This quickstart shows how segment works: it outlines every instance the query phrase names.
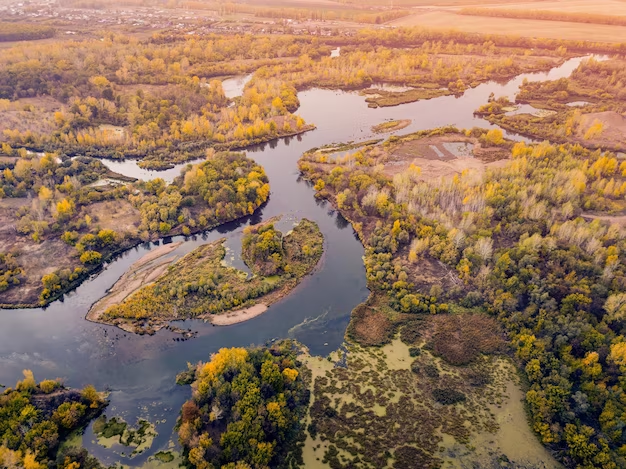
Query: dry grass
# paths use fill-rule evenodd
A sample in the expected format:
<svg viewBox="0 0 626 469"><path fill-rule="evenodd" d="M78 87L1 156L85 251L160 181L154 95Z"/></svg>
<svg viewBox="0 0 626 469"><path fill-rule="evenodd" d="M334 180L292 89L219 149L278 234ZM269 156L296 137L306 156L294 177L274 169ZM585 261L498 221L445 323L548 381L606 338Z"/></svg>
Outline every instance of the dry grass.
<svg viewBox="0 0 626 469"><path fill-rule="evenodd" d="M617 16L626 16L626 2L618 0L601 0L597 1L583 0L562 0L560 1L524 2L507 3L496 5L490 5L489 8L516 9L539 10L548 10L571 13L584 13L603 14Z"/></svg>
<svg viewBox="0 0 626 469"><path fill-rule="evenodd" d="M593 220L597 219L606 222L610 224L616 224L622 227L626 227L626 215L618 215L614 216L608 215L599 215L587 213L582 213L582 217L588 220Z"/></svg>
<svg viewBox="0 0 626 469"><path fill-rule="evenodd" d="M0 199L0 252L7 253L13 253L16 257L18 263L24 271L19 288L11 288L0 294L0 304L32 304L37 303L42 287L41 279L43 275L50 273L63 268L72 268L79 264L78 260L75 255L75 250L58 239L46 240L38 244L28 237L16 235L15 224L15 212L19 207L31 203L27 198Z"/></svg>
<svg viewBox="0 0 626 469"><path fill-rule="evenodd" d="M37 97L20 99L10 103L7 110L0 108L0 141L6 140L3 130L18 130L21 132L30 131L43 134L50 133L54 131L56 127L53 120L54 113L62 107L61 103L50 97Z"/></svg>
<svg viewBox="0 0 626 469"><path fill-rule="evenodd" d="M387 176L391 177L406 170L412 164L420 168L423 179L438 180L442 178L448 178L467 170L482 174L487 167L496 167L505 164L509 154L505 149L496 147L490 148L482 147L477 139L466 137L459 134L428 137L406 141L393 148L390 154L384 157L384 172ZM472 147L470 156L456 156L443 144L467 144Z"/></svg>
<svg viewBox="0 0 626 469"><path fill-rule="evenodd" d="M476 5L476 0L394 0L393 5L397 8L403 8L411 6L415 7L432 8L439 8L443 7L452 8ZM350 4L368 5L379 6L385 3L380 0L340 0ZM486 0L480 4L494 6L492 5L501 4L509 6L513 3L515 3L519 0ZM543 0L536 0L537 4Z"/></svg>
<svg viewBox="0 0 626 469"><path fill-rule="evenodd" d="M129 201L121 199L98 202L82 208L81 216L89 215L97 226L103 229L111 229L117 232L136 232L141 222L140 211L132 206Z"/></svg>
<svg viewBox="0 0 626 469"><path fill-rule="evenodd" d="M31 200L27 198L6 198L0 200L0 252L14 254L23 271L21 283L18 287L10 288L4 292L0 293L0 304L38 304L39 296L43 288L41 279L44 275L68 268L72 270L82 265L79 261L76 249L53 236L45 239L40 243L36 243L31 237L17 234L16 227L16 212L20 207L31 204ZM126 232L136 232L136 228L140 222L139 212L126 200L115 200L95 203L86 208L82 209L81 216L88 214L92 217L94 225L102 229L111 229L119 233Z"/></svg>
<svg viewBox="0 0 626 469"><path fill-rule="evenodd" d="M621 26L599 25L539 20L531 20L500 18L475 17L458 15L452 11L426 11L398 19L388 24L395 26L420 26L448 30L453 29L465 32L478 33L490 33L497 34L572 40L585 40L601 42L616 43L626 42L626 28ZM599 9L595 11L605 11Z"/></svg>
<svg viewBox="0 0 626 469"><path fill-rule="evenodd" d="M583 114L578 129L579 138L583 138L588 129L596 122L602 123L602 131L594 137L588 140L592 143L600 143L614 147L626 145L626 117L614 111L606 111L595 113Z"/></svg>
<svg viewBox="0 0 626 469"><path fill-rule="evenodd" d="M441 357L451 365L466 365L474 361L482 354L489 354L503 351L505 346L502 332L495 319L481 314L464 314L462 315L439 315L429 317L423 335L427 341L427 346L433 350L434 354Z"/></svg>
<svg viewBox="0 0 626 469"><path fill-rule="evenodd" d="M367 346L373 346L380 345L389 341L393 337L394 325L386 313L365 304L361 304L352 311L351 320L347 334L348 332L349 337L362 345Z"/></svg>
<svg viewBox="0 0 626 469"><path fill-rule="evenodd" d="M330 0L269 0L271 1L263 0L252 0L247 3L258 6L267 7L297 8L295 7L338 9L351 9L353 6L343 4Z"/></svg>
<svg viewBox="0 0 626 469"><path fill-rule="evenodd" d="M413 122L409 119L403 119L401 120L395 120L387 121L372 127L372 131L376 133L385 133L403 129L409 126Z"/></svg>
<svg viewBox="0 0 626 469"><path fill-rule="evenodd" d="M164 274L172 263L177 260L177 256L171 253L180 246L181 242L171 244L163 245L151 251L133 264L113 286L108 292L106 296L102 298L92 306L87 315L87 319L91 321L98 322L103 313L111 306L120 303L144 286L152 283Z"/></svg>

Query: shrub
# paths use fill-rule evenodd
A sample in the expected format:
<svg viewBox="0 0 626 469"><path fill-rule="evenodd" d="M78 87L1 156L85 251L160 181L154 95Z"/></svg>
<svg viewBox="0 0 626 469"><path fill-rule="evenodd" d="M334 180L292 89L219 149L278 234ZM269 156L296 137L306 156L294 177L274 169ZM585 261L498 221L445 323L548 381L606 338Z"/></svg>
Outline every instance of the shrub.
<svg viewBox="0 0 626 469"><path fill-rule="evenodd" d="M46 394L48 394L52 392L57 388L60 386L59 382L54 380L44 380L39 383L39 386L40 390Z"/></svg>
<svg viewBox="0 0 626 469"><path fill-rule="evenodd" d="M101 263L102 261L102 256L99 252L95 251L86 251L80 256L80 260L83 264L88 265L97 265Z"/></svg>
<svg viewBox="0 0 626 469"><path fill-rule="evenodd" d="M433 398L438 402L444 405L449 405L458 403L466 401L466 396L461 392L453 389L447 388L442 389L435 389L433 392Z"/></svg>

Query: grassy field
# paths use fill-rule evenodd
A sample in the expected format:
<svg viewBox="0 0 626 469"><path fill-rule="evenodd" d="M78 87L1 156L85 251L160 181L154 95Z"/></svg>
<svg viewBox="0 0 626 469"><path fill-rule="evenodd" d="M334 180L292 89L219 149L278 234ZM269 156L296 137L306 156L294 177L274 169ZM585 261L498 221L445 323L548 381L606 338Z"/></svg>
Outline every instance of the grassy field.
<svg viewBox="0 0 626 469"><path fill-rule="evenodd" d="M530 10L549 10L572 13L582 13L586 12L590 13L617 16L626 16L626 2L618 0L601 0L594 2L587 0L562 0L560 1L530 2L518 2L490 4L489 8L517 9Z"/></svg>
<svg viewBox="0 0 626 469"><path fill-rule="evenodd" d="M395 26L420 26L441 29L453 29L466 32L516 35L528 37L536 37L571 40L584 40L615 43L626 42L626 28L619 26L599 25L539 20L530 20L461 16L452 11L425 11L393 21L389 24ZM544 9L543 3L540 8Z"/></svg>
<svg viewBox="0 0 626 469"><path fill-rule="evenodd" d="M476 0L441 0L433 2L433 0L395 0L386 2L381 0L338 0L342 3L365 5L372 6L390 6L392 3L394 7L422 7L445 6L464 6L475 5L477 4ZM503 4L510 5L517 2L515 0L486 0L480 4L483 5ZM537 0L537 4L541 2L541 0ZM294 2L299 0L290 0Z"/></svg>

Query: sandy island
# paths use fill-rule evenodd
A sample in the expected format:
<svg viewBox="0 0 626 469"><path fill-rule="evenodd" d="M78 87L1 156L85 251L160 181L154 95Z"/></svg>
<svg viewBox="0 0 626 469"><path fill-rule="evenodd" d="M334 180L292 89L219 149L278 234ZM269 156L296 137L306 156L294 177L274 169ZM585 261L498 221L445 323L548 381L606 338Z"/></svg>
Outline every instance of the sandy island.
<svg viewBox="0 0 626 469"><path fill-rule="evenodd" d="M101 320L102 315L112 306L122 302L141 288L157 280L166 273L168 267L178 260L179 256L170 254L183 243L181 242L171 243L173 244L164 245L152 250L134 263L111 288L105 296L92 305L87 315L86 319L90 321L116 325L118 327L129 332L135 332L135 325L122 321L115 321L109 322ZM224 326L236 324L246 321L262 314L269 308L269 304L284 296L285 292L281 290L264 295L269 301L253 305L249 307L219 314L206 314L198 318L208 321L217 326ZM154 327L155 331L166 326L166 321L162 325Z"/></svg>
<svg viewBox="0 0 626 469"><path fill-rule="evenodd" d="M403 129L409 126L413 122L409 119L405 119L401 120L397 120L387 121L374 126L370 129L375 133L386 133L395 131Z"/></svg>
<svg viewBox="0 0 626 469"><path fill-rule="evenodd" d="M157 283L163 278L168 276L173 265L179 266L188 273L195 272L201 267L198 263L213 262L211 254L217 245L223 246L225 238L215 242L204 245L183 257L173 252L183 243L179 242L158 247L137 260L111 288L105 296L92 305L87 315L89 321L112 325L129 332L151 334L163 328L191 337L195 334L190 330L184 330L170 325L171 321L189 318L176 314L171 316L164 315L159 311L152 311L153 317L135 321L123 316L109 318L106 313L114 306L133 300L133 295L147 286ZM319 263L323 253L323 237L314 223L304 219L297 227L303 226L304 233L302 242L306 242L315 249L315 238L309 239L313 234L319 236L319 256L311 259L310 265L302 264L306 268L290 278L285 278L281 286L232 309L215 313L202 313L193 317L209 322L216 326L229 326L246 321L265 313L273 303L277 302L290 293L300 282L302 278L310 274ZM312 234L307 231L313 229L301 224L305 221L316 228ZM198 249L209 250L203 255L195 255ZM223 266L223 257L220 267L237 271L233 266ZM298 228L294 228L290 233L295 233ZM295 268L299 265L296 261Z"/></svg>

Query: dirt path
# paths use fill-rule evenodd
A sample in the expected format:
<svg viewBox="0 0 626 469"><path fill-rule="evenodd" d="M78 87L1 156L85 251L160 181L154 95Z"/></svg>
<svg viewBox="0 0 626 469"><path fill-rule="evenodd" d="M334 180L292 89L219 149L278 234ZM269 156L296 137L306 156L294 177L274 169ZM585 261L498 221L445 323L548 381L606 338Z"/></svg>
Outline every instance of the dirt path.
<svg viewBox="0 0 626 469"><path fill-rule="evenodd" d="M151 251L133 264L113 286L104 297L95 303L88 312L86 319L91 321L98 322L105 311L111 306L120 303L128 297L144 286L155 281L166 272L169 265L176 261L178 256L170 254L183 243L178 242L161 246Z"/></svg>
<svg viewBox="0 0 626 469"><path fill-rule="evenodd" d="M596 219L607 222L617 224L621 226L626 226L626 215L619 215L615 216L605 215L598 215L583 213L582 217L586 219Z"/></svg>

